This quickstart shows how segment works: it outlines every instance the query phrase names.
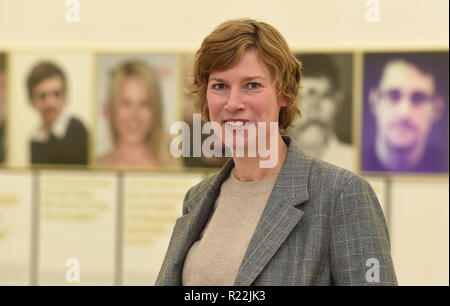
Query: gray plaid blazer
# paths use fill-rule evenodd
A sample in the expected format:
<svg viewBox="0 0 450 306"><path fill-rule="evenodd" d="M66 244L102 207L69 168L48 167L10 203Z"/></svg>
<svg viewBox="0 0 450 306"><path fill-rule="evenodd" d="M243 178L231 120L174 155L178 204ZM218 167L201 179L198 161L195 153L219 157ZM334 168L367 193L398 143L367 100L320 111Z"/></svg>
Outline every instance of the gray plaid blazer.
<svg viewBox="0 0 450 306"><path fill-rule="evenodd" d="M315 159L304 154L289 137L283 139L289 146L286 158L241 264L234 285L289 285L396 285L397 281L390 253L389 234L381 207L370 185L362 178L348 171ZM181 285L181 276L185 257L192 244L196 241L210 217L222 183L229 175L234 165L231 158L224 166L219 173L203 181L189 190L185 197L182 216L176 221L165 257L155 285Z"/></svg>

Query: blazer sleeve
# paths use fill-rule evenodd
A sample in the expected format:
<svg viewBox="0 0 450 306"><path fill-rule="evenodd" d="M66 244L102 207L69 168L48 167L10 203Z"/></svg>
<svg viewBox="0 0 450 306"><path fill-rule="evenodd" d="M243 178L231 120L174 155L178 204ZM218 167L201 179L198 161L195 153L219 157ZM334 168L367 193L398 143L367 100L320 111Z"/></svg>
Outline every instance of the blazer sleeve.
<svg viewBox="0 0 450 306"><path fill-rule="evenodd" d="M369 183L359 176L353 176L335 199L330 238L330 257L332 280L335 285L398 285L392 261L388 229L381 207L375 194Z"/></svg>

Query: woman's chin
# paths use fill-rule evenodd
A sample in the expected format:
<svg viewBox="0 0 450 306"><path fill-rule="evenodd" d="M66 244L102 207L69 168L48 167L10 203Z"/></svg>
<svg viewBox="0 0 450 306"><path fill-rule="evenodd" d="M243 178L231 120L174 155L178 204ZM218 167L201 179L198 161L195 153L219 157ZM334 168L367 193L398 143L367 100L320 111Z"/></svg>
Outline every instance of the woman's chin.
<svg viewBox="0 0 450 306"><path fill-rule="evenodd" d="M232 145L225 142L224 141L224 145L232 152L233 157L256 157L257 147L257 146L256 142L252 141L250 141L246 138L242 139L236 139L234 136Z"/></svg>

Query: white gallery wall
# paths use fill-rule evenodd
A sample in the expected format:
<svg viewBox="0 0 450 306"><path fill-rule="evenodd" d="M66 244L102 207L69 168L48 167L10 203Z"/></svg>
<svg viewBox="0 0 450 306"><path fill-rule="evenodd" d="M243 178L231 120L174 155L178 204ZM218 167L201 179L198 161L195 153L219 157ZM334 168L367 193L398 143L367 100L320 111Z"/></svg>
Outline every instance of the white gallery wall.
<svg viewBox="0 0 450 306"><path fill-rule="evenodd" d="M329 47L333 48L366 46L381 47L391 46L414 47L427 47L431 45L448 45L448 0L413 0L379 1L380 23L369 23L365 20L369 7L365 4L376 1L358 0L335 1L331 0L280 0L275 2L270 0L230 0L225 2L216 0L195 0L191 1L173 0L160 1L152 0L130 0L125 3L120 0L100 0L92 1L80 0L80 23L67 23L65 16L67 8L65 0L44 0L38 1L16 0L0 0L0 45L31 46L41 45L64 46L74 45L79 46L106 45L127 47L184 48L197 48L204 37L222 21L233 18L248 17L263 20L277 27L292 47Z"/></svg>
<svg viewBox="0 0 450 306"><path fill-rule="evenodd" d="M110 48L116 50L196 51L204 37L224 20L241 17L249 17L270 23L280 30L292 48L298 51L306 51L411 50L449 49L449 0L382 0L378 1L362 0L337 1L333 0L231 0L227 1L207 0L167 0L163 1L147 0L80 0L80 22L68 23L66 17L66 0L0 0L0 52L8 53L45 50L106 50ZM449 176L433 177L423 176L417 177L395 176L388 179L389 188L379 187L390 229L393 260L400 285L449 285ZM367 16L375 3L379 3L379 22L367 22ZM23 261L28 261L29 245L19 245L18 249L25 250ZM1 182L7 182L8 169L1 169ZM28 184L24 190L31 191L30 180L27 176L22 180ZM12 175L10 185L17 178L17 174ZM27 200L29 194L20 199L21 203ZM374 185L378 184L379 178L374 178Z"/></svg>

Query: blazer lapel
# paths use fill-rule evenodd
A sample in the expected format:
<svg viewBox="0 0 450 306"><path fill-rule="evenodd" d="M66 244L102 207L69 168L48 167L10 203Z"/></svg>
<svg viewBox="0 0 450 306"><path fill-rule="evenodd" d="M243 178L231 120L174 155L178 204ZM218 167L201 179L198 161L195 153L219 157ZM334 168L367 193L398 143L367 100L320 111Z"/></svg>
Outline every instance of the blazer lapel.
<svg viewBox="0 0 450 306"><path fill-rule="evenodd" d="M285 140L289 147L287 156L268 201L243 259L234 285L248 286L252 284L300 220L304 213L299 209L295 208L295 206L305 201L309 198L308 191L308 181L310 169L310 160L293 144L290 145L290 139Z"/></svg>

